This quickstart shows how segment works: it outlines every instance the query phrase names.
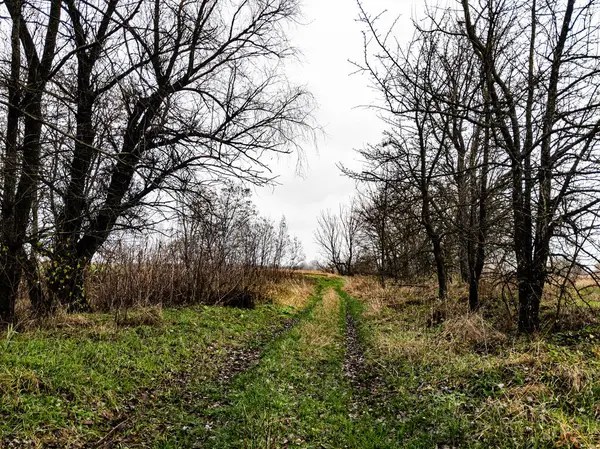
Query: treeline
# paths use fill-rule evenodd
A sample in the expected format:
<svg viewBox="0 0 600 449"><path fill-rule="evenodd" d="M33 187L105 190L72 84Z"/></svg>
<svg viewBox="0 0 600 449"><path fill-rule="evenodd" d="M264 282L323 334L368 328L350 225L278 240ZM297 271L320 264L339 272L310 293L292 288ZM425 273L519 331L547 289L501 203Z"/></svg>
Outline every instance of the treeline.
<svg viewBox="0 0 600 449"><path fill-rule="evenodd" d="M359 150L365 166L360 170L341 169L359 183L361 192L354 205L335 214L323 212L316 236L332 266L344 274L369 269L384 278L407 280L436 275L440 300L447 299L449 278L460 279L469 284L469 305L474 312L480 305L479 287L484 271L515 287L513 295L518 301L518 328L524 332L540 330L540 303L548 285L555 284L560 295L577 294L576 277L584 273L596 280L597 245L600 198L600 67L598 11L593 2L479 1L460 0L456 10L430 10L426 17L415 22L414 38L404 46L394 39L394 30L383 27L383 15L370 15L361 5L360 16L365 32L365 60L355 63L381 94L380 112L389 127L381 143Z"/></svg>
<svg viewBox="0 0 600 449"><path fill-rule="evenodd" d="M90 309L87 283L89 271L108 264L103 253L118 238L143 231L164 229L161 220L186 212L183 250L170 249L172 264L180 264L197 274L204 268L211 280L191 282L190 289L217 288L223 273L239 273L240 265L249 264L236 280L247 286L249 273L259 267L274 267L286 262L281 245L285 229L260 220L249 208L244 218L223 202L247 202L247 195L235 189L218 194L202 186L234 179L257 186L273 181L267 163L273 156L297 151L304 135L311 132L311 96L288 82L282 72L282 60L294 54L284 31L299 13L296 0L202 1L190 2L147 0L121 1L37 0L30 2L11 0L2 3L0 58L1 140L0 194L0 323L13 321L17 299L24 293L36 313L51 313L60 307L73 311ZM211 233L206 230L212 225L222 227ZM187 296L183 288L174 296Z"/></svg>

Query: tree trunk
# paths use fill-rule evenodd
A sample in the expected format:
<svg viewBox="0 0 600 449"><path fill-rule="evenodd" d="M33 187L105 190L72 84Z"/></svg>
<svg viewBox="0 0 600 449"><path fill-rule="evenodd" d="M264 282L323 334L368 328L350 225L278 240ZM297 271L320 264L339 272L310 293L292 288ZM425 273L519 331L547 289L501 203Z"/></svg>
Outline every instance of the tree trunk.
<svg viewBox="0 0 600 449"><path fill-rule="evenodd" d="M23 88L12 85L16 80L11 78L9 102L19 98L19 104L24 116L23 125L24 131L22 145L18 146L22 155L19 173L14 172L14 152L17 147L16 141L18 134L13 132L18 128L18 118L22 114L10 106L9 114L12 118L11 131L7 137L9 139L7 151L9 158L8 172L11 178L5 181L5 189L2 207L2 249L6 252L2 256L0 283L0 315L12 319L22 273L22 263L25 259L23 246L27 239L27 232L31 216L32 207L37 197L41 164L42 104L43 95L55 54L57 32L60 23L61 1L51 2L43 53L40 59L26 26L22 26L24 22L21 2L15 1L5 2L13 23L11 77L17 76L18 71L14 65L19 61L21 44L24 49L27 61L27 83ZM17 32L21 41L19 46Z"/></svg>
<svg viewBox="0 0 600 449"><path fill-rule="evenodd" d="M458 197L456 220L458 231L458 257L460 277L463 282L469 282L470 277L469 256L469 252L468 248L471 243L470 236L470 215L469 210L472 206L468 205L468 190L465 157L465 150L458 143L456 147L458 155L456 181Z"/></svg>
<svg viewBox="0 0 600 449"><path fill-rule="evenodd" d="M441 301L447 299L447 276L441 241L439 237L435 236L432 240L433 252L436 265L436 269L438 281L438 297Z"/></svg>
<svg viewBox="0 0 600 449"><path fill-rule="evenodd" d="M472 275L469 280L469 308L470 312L474 312L478 311L480 306L479 291L479 279Z"/></svg>
<svg viewBox="0 0 600 449"><path fill-rule="evenodd" d="M81 312L91 310L85 290L85 269L88 264L76 256L70 256L65 252L55 254L48 278L48 287L51 298L51 302L54 307L60 304L66 306L68 312Z"/></svg>
<svg viewBox="0 0 600 449"><path fill-rule="evenodd" d="M38 262L34 254L29 257L24 257L23 262L24 274L27 281L28 293L32 308L38 315L47 315L53 312L53 308L48 296L45 294L39 269Z"/></svg>
<svg viewBox="0 0 600 449"><path fill-rule="evenodd" d="M441 236L436 231L432 223L432 220L429 205L430 200L428 191L426 187L422 188L423 195L422 214L422 218L425 229L431 243L436 266L436 270L438 281L438 298L444 301L447 297L447 275Z"/></svg>
<svg viewBox="0 0 600 449"><path fill-rule="evenodd" d="M18 253L6 247L2 249L1 263L2 268L0 271L0 322L11 323L14 318L16 301L18 294L18 287L21 277L21 268L19 262Z"/></svg>
<svg viewBox="0 0 600 449"><path fill-rule="evenodd" d="M519 281L519 320L518 324L520 332L531 333L540 331L539 309L541 297L543 290L543 284L540 283L531 279L524 279Z"/></svg>
<svg viewBox="0 0 600 449"><path fill-rule="evenodd" d="M21 95L20 80L21 58L19 37L20 33L20 21L13 20L11 36L11 70L10 81L8 85L8 107L2 175L3 180L2 205L1 209L2 217L0 222L2 240L0 250L0 321L11 322L14 317L14 311L17 294L17 288L21 275L21 271L18 262L18 245L14 245L16 238L14 231L14 214L15 190L17 182L19 141L19 121L21 114L18 106ZM7 2L7 7L11 8L12 4Z"/></svg>

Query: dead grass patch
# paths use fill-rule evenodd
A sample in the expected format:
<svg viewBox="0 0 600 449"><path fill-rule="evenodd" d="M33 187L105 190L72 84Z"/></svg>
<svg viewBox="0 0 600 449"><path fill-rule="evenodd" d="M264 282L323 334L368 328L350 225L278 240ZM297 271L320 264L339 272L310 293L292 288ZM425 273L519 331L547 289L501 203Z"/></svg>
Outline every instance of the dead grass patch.
<svg viewBox="0 0 600 449"><path fill-rule="evenodd" d="M567 330L579 330L587 326L597 324L599 323L598 317L600 310L598 307L589 307L585 305L574 304L570 304L565 307L563 306L560 316L554 318L553 328L556 330L566 331Z"/></svg>
<svg viewBox="0 0 600 449"><path fill-rule="evenodd" d="M406 358L410 363L421 362L425 356L429 354L432 348L431 342L424 339L415 338L410 340L401 339L397 334L377 334L374 343L378 352L387 358L393 359L399 357Z"/></svg>
<svg viewBox="0 0 600 449"><path fill-rule="evenodd" d="M338 334L337 330L338 326L340 299L337 293L332 289L328 289L323 295L322 301L315 307L313 318L304 322L301 328L301 340L306 353L310 357L323 357L322 350L335 344Z"/></svg>
<svg viewBox="0 0 600 449"><path fill-rule="evenodd" d="M561 364L556 368L555 373L563 390L569 393L578 393L588 386L590 381L591 381L589 373L580 366L570 363L572 364Z"/></svg>
<svg viewBox="0 0 600 449"><path fill-rule="evenodd" d="M163 324L163 312L161 307L157 306L142 308L121 312L117 312L115 316L115 321L118 326L128 326L135 327L144 325L149 326L159 326Z"/></svg>
<svg viewBox="0 0 600 449"><path fill-rule="evenodd" d="M502 360L502 365L507 368L522 367L532 371L544 369L548 366L549 362L548 354L545 346L541 340L536 342L531 342L527 352L517 351L510 351Z"/></svg>
<svg viewBox="0 0 600 449"><path fill-rule="evenodd" d="M545 397L551 396L552 392L549 387L542 383L537 382L533 382L528 384L509 388L506 393L507 397L512 401L517 401L521 403L531 403L538 402Z"/></svg>
<svg viewBox="0 0 600 449"><path fill-rule="evenodd" d="M55 316L48 318L47 324L49 327L64 328L83 328L90 327L96 324L96 322L83 314L69 314L63 311L62 311Z"/></svg>
<svg viewBox="0 0 600 449"><path fill-rule="evenodd" d="M266 285L264 296L270 300L275 305L292 307L296 309L300 309L305 307L314 290L314 283L305 276L296 276L279 282L272 282Z"/></svg>
<svg viewBox="0 0 600 449"><path fill-rule="evenodd" d="M339 277L337 274L323 271L315 270L305 270L299 269L301 270L296 270L293 272L298 274L305 275L309 275L320 276L329 278L334 277Z"/></svg>
<svg viewBox="0 0 600 449"><path fill-rule="evenodd" d="M398 311L410 308L412 326L430 327L433 321L439 321L454 316L464 314L467 310L466 296L467 292L465 284L453 283L449 285L449 297L454 299L442 303L437 300L437 284L433 281L429 281L412 285L395 285L389 280L384 288L374 276L354 276L346 280L345 289L350 295L358 299L366 305L365 316L378 316L384 308L388 308ZM438 316L442 319L432 321L432 316Z"/></svg>
<svg viewBox="0 0 600 449"><path fill-rule="evenodd" d="M574 448L578 448L582 447L582 441L584 438L581 433L572 427L565 423L561 423L560 428L560 435L557 441L555 442L554 447L559 448L563 447Z"/></svg>
<svg viewBox="0 0 600 449"><path fill-rule="evenodd" d="M448 319L443 324L443 331L440 335L440 337L450 342L452 348L458 351L466 349L472 349L477 351L494 352L507 341L507 337L502 333L493 328L479 313L472 313Z"/></svg>
<svg viewBox="0 0 600 449"><path fill-rule="evenodd" d="M20 332L27 332L37 330L61 329L65 330L72 329L80 329L93 328L102 325L97 315L78 313L67 313L65 309L60 308L50 315L39 315L35 314L30 310L21 314L18 318L15 328Z"/></svg>
<svg viewBox="0 0 600 449"><path fill-rule="evenodd" d="M328 289L323 296L322 303L322 308L320 308L320 318L324 318L331 317L331 313L335 314L339 311L340 301L338 294L332 289Z"/></svg>
<svg viewBox="0 0 600 449"><path fill-rule="evenodd" d="M23 394L39 394L46 386L44 381L34 370L24 369L18 369L11 372L6 372L0 373L0 394L5 395L15 395L17 396Z"/></svg>
<svg viewBox="0 0 600 449"><path fill-rule="evenodd" d="M316 322L306 322L302 329L302 342L310 352L317 352L323 348L331 346L335 342L334 336L323 323Z"/></svg>
<svg viewBox="0 0 600 449"><path fill-rule="evenodd" d="M403 292L398 288L388 286L384 288L376 278L368 276L354 276L345 278L344 289L352 296L361 301L366 305L365 315L377 315L385 307L393 307L404 299L407 292Z"/></svg>
<svg viewBox="0 0 600 449"><path fill-rule="evenodd" d="M407 331L399 331L395 325L392 325L389 331L379 331L373 334L371 342L377 354L383 358L389 360L395 360L402 359L407 361L412 364L417 364L440 365L446 363L453 355L453 349L450 343L446 340L438 338L435 334L425 332Z"/></svg>

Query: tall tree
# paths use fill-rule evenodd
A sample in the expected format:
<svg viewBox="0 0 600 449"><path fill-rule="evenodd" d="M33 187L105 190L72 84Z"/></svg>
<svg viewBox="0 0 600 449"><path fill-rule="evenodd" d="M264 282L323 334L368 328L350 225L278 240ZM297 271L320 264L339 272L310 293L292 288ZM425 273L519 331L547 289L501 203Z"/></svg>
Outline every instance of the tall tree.
<svg viewBox="0 0 600 449"><path fill-rule="evenodd" d="M31 97L17 105L24 122L23 166L15 206L18 225L10 225L9 206L2 226L25 234L42 163L46 172L42 182L48 187L39 209L46 228L42 250L49 259L47 309L61 302L73 310L87 307L83 279L86 267L113 231L139 225L143 212L150 208L159 209L174 204L174 193L193 190L209 179L237 178L260 185L272 181L264 157L269 154L286 153L299 149L298 143L309 128L311 96L302 89L289 84L283 75L281 61L295 53L283 30L299 11L297 0L222 0L180 1L137 0L132 2L67 0L63 3L51 1L47 21L42 20L46 7L22 15L15 6L22 2L7 3L13 23L19 30L31 80L23 92ZM19 282L11 273L20 271L7 269L0 280L0 288L14 295ZM45 23L48 33L43 47L26 31ZM8 246L14 254L3 258L8 269L25 242L23 235ZM38 145L42 132L46 135L44 147ZM43 48L43 57L36 59L38 49ZM48 93L43 109L40 98ZM11 203L10 192L3 196ZM18 59L18 46L12 59Z"/></svg>
<svg viewBox="0 0 600 449"><path fill-rule="evenodd" d="M61 20L62 1L58 0L43 2L40 6L15 0L4 2L12 23L10 47L10 77L8 81L7 116L7 128L4 142L2 208L0 246L2 252L0 256L0 320L10 321L13 317L17 292L21 279L23 266L27 266L24 246L27 242L32 209L36 200L41 167L43 111L42 107L47 84L54 74L52 68L56 53L58 32Z"/></svg>
<svg viewBox="0 0 600 449"><path fill-rule="evenodd" d="M547 277L554 240L560 239L567 243L574 234L584 235L589 217L597 215L600 202L598 183L598 141L600 134L600 59L598 51L598 14L595 2L577 2L573 0L548 2L513 0L507 1L488 0L476 1L461 0L464 25L463 29L482 67L484 81L482 89L487 97L491 115L491 132L496 145L504 151L509 161L513 222L513 242L515 254L519 301L519 330L532 333L540 328L539 308Z"/></svg>
<svg viewBox="0 0 600 449"><path fill-rule="evenodd" d="M418 28L412 41L405 48L390 38L391 33L382 33L377 29L378 19L371 16L360 5L361 19L365 26L365 61L356 65L368 75L383 97L384 118L390 127L383 144L360 151L369 168L358 173L346 172L358 180L382 182L393 187L397 192L420 205L419 219L429 239L435 263L439 287L437 296L444 300L447 295L450 259L451 237L456 237L458 250L458 265L465 280L480 281L476 270L470 270L469 253L470 226L476 224L470 218L475 183L468 181L477 175L480 158L481 126L472 124L480 117L469 117L468 105L481 106L481 98L476 87L479 80L477 69L463 42ZM475 309L479 301L476 296L472 302ZM451 17L443 17L445 23L451 22ZM484 209L485 200L478 203ZM483 241L486 233L480 233Z"/></svg>

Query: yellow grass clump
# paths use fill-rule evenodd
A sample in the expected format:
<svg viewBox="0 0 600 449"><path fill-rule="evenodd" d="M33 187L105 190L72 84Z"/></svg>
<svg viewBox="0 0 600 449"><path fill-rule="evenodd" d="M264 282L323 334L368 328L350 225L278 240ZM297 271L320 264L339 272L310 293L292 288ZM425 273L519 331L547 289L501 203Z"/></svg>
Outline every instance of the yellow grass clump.
<svg viewBox="0 0 600 449"><path fill-rule="evenodd" d="M158 306L148 307L139 308L123 313L117 313L115 322L122 326L139 326L143 325L150 326L158 326L163 324L163 312L161 307Z"/></svg>
<svg viewBox="0 0 600 449"><path fill-rule="evenodd" d="M302 309L307 303L312 294L314 287L314 283L304 276L294 276L278 282L271 282L265 286L265 296L275 305L292 307L296 309Z"/></svg>
<svg viewBox="0 0 600 449"><path fill-rule="evenodd" d="M15 395L16 399L20 399L19 396L23 394L39 394L41 389L45 387L45 381L33 370L23 368L19 368L12 371L0 372L0 395Z"/></svg>
<svg viewBox="0 0 600 449"><path fill-rule="evenodd" d="M426 358L433 354L440 354L440 342L435 341L422 335L414 334L409 335L398 333L376 333L374 341L374 345L377 351L386 358L403 358L407 360L411 363L421 363Z"/></svg>
<svg viewBox="0 0 600 449"><path fill-rule="evenodd" d="M474 349L488 352L493 350L507 341L506 335L496 330L478 313L474 313L450 318L443 323L443 331L440 336L450 342L454 350L466 349Z"/></svg>
<svg viewBox="0 0 600 449"><path fill-rule="evenodd" d="M340 298L333 289L329 289L324 294L321 303L315 308L313 318L303 323L301 330L301 339L304 347L311 357L326 357L322 353L322 349L330 346L334 344L337 335L336 330L337 328L336 323L339 317Z"/></svg>

